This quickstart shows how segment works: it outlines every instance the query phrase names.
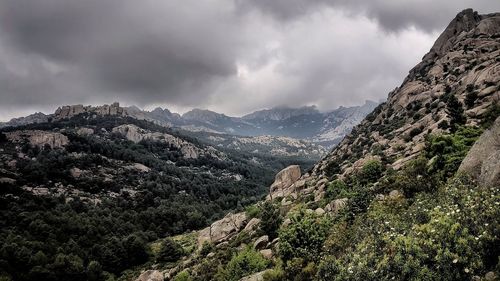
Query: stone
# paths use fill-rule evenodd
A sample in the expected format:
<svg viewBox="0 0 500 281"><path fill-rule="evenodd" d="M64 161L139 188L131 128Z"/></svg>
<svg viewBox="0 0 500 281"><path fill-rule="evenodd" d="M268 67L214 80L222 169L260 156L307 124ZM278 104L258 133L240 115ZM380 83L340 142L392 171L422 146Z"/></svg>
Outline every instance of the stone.
<svg viewBox="0 0 500 281"><path fill-rule="evenodd" d="M82 127L77 130L77 134L80 135L85 136L89 135L93 135L94 134L94 130L90 128L88 128Z"/></svg>
<svg viewBox="0 0 500 281"><path fill-rule="evenodd" d="M260 224L261 220L257 218L252 218L247 224L243 230L249 232L253 230Z"/></svg>
<svg viewBox="0 0 500 281"><path fill-rule="evenodd" d="M469 151L459 167L458 171L467 173L475 179L480 185L487 186L500 186L500 116L495 121L492 127L484 132L475 143Z"/></svg>
<svg viewBox="0 0 500 281"><path fill-rule="evenodd" d="M490 271L485 274L485 278L483 278L487 281L491 281L498 280L498 277L495 272Z"/></svg>
<svg viewBox="0 0 500 281"><path fill-rule="evenodd" d="M79 178L83 172L82 170L76 167L69 169L70 175L74 178Z"/></svg>
<svg viewBox="0 0 500 281"><path fill-rule="evenodd" d="M266 235L259 237L254 243L253 245L254 249L255 249L260 250L258 249L263 249L268 246L269 241L269 237Z"/></svg>
<svg viewBox="0 0 500 281"><path fill-rule="evenodd" d="M264 275L266 271L261 271L263 272L260 272L253 274L252 275L241 278L239 281L264 281Z"/></svg>
<svg viewBox="0 0 500 281"><path fill-rule="evenodd" d="M294 191L292 190L286 190L290 187L300 178L301 174L300 166L296 165L292 165L282 170L275 176L275 182L271 185L270 190L270 194L271 198L278 196L284 197L288 195Z"/></svg>
<svg viewBox="0 0 500 281"><path fill-rule="evenodd" d="M235 214L229 213L222 219L215 222L210 226L200 231L198 235L198 245L201 247L205 241L216 243L220 242L224 240L232 235L242 229L246 222L246 216L244 212Z"/></svg>
<svg viewBox="0 0 500 281"><path fill-rule="evenodd" d="M1 179L0 177L0 183L15 184L16 182L16 180L11 178L6 177L2 177Z"/></svg>
<svg viewBox="0 0 500 281"><path fill-rule="evenodd" d="M164 274L157 270L149 270L142 272L140 275L135 281L164 281Z"/></svg>
<svg viewBox="0 0 500 281"><path fill-rule="evenodd" d="M324 210L327 212L335 214L339 212L340 210L344 209L347 205L348 200L347 198L344 198L340 199L336 199L332 201L328 204L327 205Z"/></svg>
<svg viewBox="0 0 500 281"><path fill-rule="evenodd" d="M150 172L151 169L148 167L144 165L139 163L136 163L130 167L140 172L146 173Z"/></svg>
<svg viewBox="0 0 500 281"><path fill-rule="evenodd" d="M264 249L259 251L262 256L267 259L272 259L273 257L273 251L270 249Z"/></svg>
<svg viewBox="0 0 500 281"><path fill-rule="evenodd" d="M389 197L392 199L396 199L405 197L404 196L403 193L398 190L393 190L389 193Z"/></svg>
<svg viewBox="0 0 500 281"><path fill-rule="evenodd" d="M321 208L317 208L315 211L316 215L320 215L320 216L324 214L325 214L325 210Z"/></svg>

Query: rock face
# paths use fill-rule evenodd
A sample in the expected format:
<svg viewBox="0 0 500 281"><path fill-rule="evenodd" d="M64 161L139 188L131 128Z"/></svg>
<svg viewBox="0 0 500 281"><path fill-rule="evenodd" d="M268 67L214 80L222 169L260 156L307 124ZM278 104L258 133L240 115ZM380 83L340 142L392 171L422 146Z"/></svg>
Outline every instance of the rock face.
<svg viewBox="0 0 500 281"><path fill-rule="evenodd" d="M105 104L105 105L93 107L91 106L84 106L80 104L76 105L70 105L59 107L55 112L53 116L54 120L67 119L83 113L88 113L93 115L102 116L123 116L127 115L127 111L123 108L118 104L120 103L116 102L109 105Z"/></svg>
<svg viewBox="0 0 500 281"><path fill-rule="evenodd" d="M64 135L60 133L37 130L24 130L20 131L7 132L6 135L8 140L15 143L19 143L24 140L28 140L31 145L36 146L42 148L46 145L48 145L52 148L61 148L68 144L69 142L68 138Z"/></svg>
<svg viewBox="0 0 500 281"><path fill-rule="evenodd" d="M245 225L246 221L246 217L245 213L238 213L234 214L230 213L222 219L215 222L210 226L200 231L198 238L198 245L201 246L206 241L214 243L218 243L223 241L232 236L232 234L236 233L242 229Z"/></svg>
<svg viewBox="0 0 500 281"><path fill-rule="evenodd" d="M184 158L189 159L196 159L202 155L209 156L216 158L220 158L224 155L219 155L216 150L210 147L205 149L201 149L195 146L191 143L177 137L175 137L169 134L157 132L150 132L132 124L127 124L114 127L111 132L119 134L123 136L127 139L136 143L137 143L143 140L147 140L163 142L167 143L173 147L179 149L183 155Z"/></svg>
<svg viewBox="0 0 500 281"><path fill-rule="evenodd" d="M164 277L162 273L160 271L156 270L148 270L141 273L141 275L134 281L164 281Z"/></svg>
<svg viewBox="0 0 500 281"><path fill-rule="evenodd" d="M296 165L292 165L282 170L275 176L275 182L271 185L270 189L270 193L271 199L277 197L277 196L284 197L288 195L294 191L289 189L301 176L300 166Z"/></svg>
<svg viewBox="0 0 500 281"><path fill-rule="evenodd" d="M486 114L500 99L500 39L500 13L480 15L469 9L458 14L442 34L422 61L412 69L401 85L390 93L386 102L380 105L371 113L340 142L338 146L313 169L313 173L326 175L330 177L336 174L342 177L353 172L353 163L360 163L375 156L375 151L395 161L389 164L395 169L400 169L409 161L416 158L424 150L425 135L448 132L451 123L455 120L458 124L473 125L479 124ZM454 118L453 112L463 112L463 118ZM449 100L459 101L454 103Z"/></svg>
<svg viewBox="0 0 500 281"><path fill-rule="evenodd" d="M500 116L495 122L491 128L483 133L470 150L458 169L467 173L477 180L480 185L491 186L500 186Z"/></svg>

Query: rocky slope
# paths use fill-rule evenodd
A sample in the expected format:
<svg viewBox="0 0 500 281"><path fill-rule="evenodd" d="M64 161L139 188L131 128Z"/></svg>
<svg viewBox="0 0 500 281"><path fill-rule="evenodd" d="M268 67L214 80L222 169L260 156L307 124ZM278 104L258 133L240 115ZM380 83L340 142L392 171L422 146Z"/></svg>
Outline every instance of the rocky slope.
<svg viewBox="0 0 500 281"><path fill-rule="evenodd" d="M500 14L480 15L469 9L457 15L418 65L413 68L400 87L389 93L388 100L376 108L321 161L312 169L302 174L298 166L290 166L277 174L266 201L256 205L260 213L255 216L253 208L241 213L232 213L195 234L197 248L176 265L164 267L162 272L165 280L209 280L498 280L498 269L499 195L500 77ZM270 238L277 230L279 238ZM274 205L277 212L268 211Z"/></svg>
<svg viewBox="0 0 500 281"><path fill-rule="evenodd" d="M451 127L459 124L476 125L493 110L493 106L500 102L499 82L500 78L500 39L500 15L494 14L481 16L469 9L459 13L446 29L420 63L412 69L400 87L390 93L387 101L379 106L358 126L315 168L314 173L328 173L327 167L341 173L350 173L352 166L358 166L369 159L382 155L390 160L392 167L397 169L410 160L415 158L423 151L425 135L447 132Z"/></svg>

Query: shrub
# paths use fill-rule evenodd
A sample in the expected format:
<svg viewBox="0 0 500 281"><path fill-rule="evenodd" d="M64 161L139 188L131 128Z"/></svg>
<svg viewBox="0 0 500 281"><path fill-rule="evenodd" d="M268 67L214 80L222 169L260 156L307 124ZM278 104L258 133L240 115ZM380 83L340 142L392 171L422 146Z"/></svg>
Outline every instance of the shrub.
<svg viewBox="0 0 500 281"><path fill-rule="evenodd" d="M175 276L173 280L176 281L191 281L193 280L188 271L182 271Z"/></svg>
<svg viewBox="0 0 500 281"><path fill-rule="evenodd" d="M270 201L265 201L260 208L260 217L261 221L260 224L260 229L272 239L276 238L278 234L277 232L282 222L282 219L279 208Z"/></svg>
<svg viewBox="0 0 500 281"><path fill-rule="evenodd" d="M359 171L357 177L361 184L375 183L382 175L384 170L384 167L380 161L376 160L371 160L366 163L363 166L360 172Z"/></svg>
<svg viewBox="0 0 500 281"><path fill-rule="evenodd" d="M305 213L304 210L301 210L291 218L292 223L287 227L281 230L279 234L280 242L280 246L279 253L284 262L292 260L294 258L302 258L306 262L316 260L319 256L324 242L327 236L330 223L326 216L324 217L318 217L314 214Z"/></svg>
<svg viewBox="0 0 500 281"><path fill-rule="evenodd" d="M234 255L228 263L224 268L220 268L216 276L217 280L224 281L238 281L243 277L262 270L266 269L269 263L262 255L248 246L242 251Z"/></svg>
<svg viewBox="0 0 500 281"><path fill-rule="evenodd" d="M157 261L160 262L174 262L178 260L183 255L183 251L182 247L178 243L173 240L169 238L167 238L161 243L161 247L159 252L157 256Z"/></svg>

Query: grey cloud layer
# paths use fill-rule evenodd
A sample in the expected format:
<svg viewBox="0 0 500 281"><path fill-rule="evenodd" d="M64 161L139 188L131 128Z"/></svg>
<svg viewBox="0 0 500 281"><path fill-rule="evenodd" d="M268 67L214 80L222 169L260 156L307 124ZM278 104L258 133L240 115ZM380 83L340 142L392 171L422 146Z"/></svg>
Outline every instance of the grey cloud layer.
<svg viewBox="0 0 500 281"><path fill-rule="evenodd" d="M441 30L458 11L469 6L484 12L500 10L500 2L483 0L435 1L343 0L140 0L0 0L0 119L10 117L17 107L20 112L28 108L47 110L64 103L101 103L116 100L141 106L168 105L179 107L203 107L233 114L240 114L260 108L281 105L296 106L317 103L324 109L346 104L360 103L365 99L379 99L399 83L411 66L415 64L430 46L437 35L436 30Z"/></svg>

